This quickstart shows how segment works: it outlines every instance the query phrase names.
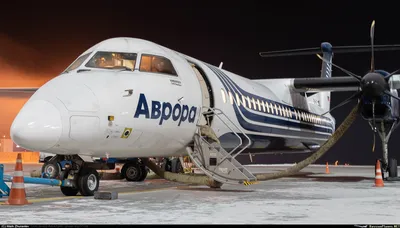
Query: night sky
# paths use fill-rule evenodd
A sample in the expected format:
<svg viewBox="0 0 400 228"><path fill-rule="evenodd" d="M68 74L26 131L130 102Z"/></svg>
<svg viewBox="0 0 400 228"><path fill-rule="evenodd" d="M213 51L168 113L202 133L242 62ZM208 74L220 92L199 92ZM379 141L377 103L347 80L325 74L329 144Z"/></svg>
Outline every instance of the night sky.
<svg viewBox="0 0 400 228"><path fill-rule="evenodd" d="M60 73L81 53L100 41L113 37L133 37L146 39L217 66L223 60L225 69L250 79L309 77L319 77L321 62L316 56L262 58L257 54L261 51L280 50L297 48L318 47L321 42L328 41L334 46L349 45L370 45L369 31L372 20L376 20L375 44L400 44L399 19L396 5L371 3L360 0L358 4L347 1L340 5L335 1L300 1L272 3L268 1L247 1L156 1L97 1L88 3L82 1L70 2L66 4L35 1L29 2L16 1L3 3L0 10L0 86L38 86ZM378 138L376 151L372 153L372 132L366 121L359 117L343 137L328 153L322 160L345 162L352 164L373 164L376 158L381 156L380 140ZM357 74L364 75L370 68L370 53L357 53L355 54L336 54L333 62ZM10 123L27 98L15 98L0 97L2 120L0 124L0 133L8 136ZM400 52L380 52L375 54L376 67L390 72L400 68ZM392 135L389 147L390 154L399 160L400 129ZM356 103L354 102L332 112L336 119L338 126ZM351 92L337 92L332 94L332 107L351 95ZM334 68L333 76L347 76Z"/></svg>

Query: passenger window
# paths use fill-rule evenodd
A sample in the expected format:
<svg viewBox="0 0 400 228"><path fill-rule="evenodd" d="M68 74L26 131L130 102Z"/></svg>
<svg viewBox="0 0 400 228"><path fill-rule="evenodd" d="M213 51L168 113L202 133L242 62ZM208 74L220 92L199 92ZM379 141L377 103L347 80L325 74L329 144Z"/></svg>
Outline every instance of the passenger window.
<svg viewBox="0 0 400 228"><path fill-rule="evenodd" d="M142 54L141 59L139 70L144 72L161 73L170 75L177 76L177 74L170 60L164 57L152 55Z"/></svg>
<svg viewBox="0 0 400 228"><path fill-rule="evenodd" d="M248 108L252 109L251 101L249 97L246 97L247 103L248 104Z"/></svg>
<svg viewBox="0 0 400 228"><path fill-rule="evenodd" d="M234 104L233 97L232 93L229 91L230 104L231 102L232 106Z"/></svg>
<svg viewBox="0 0 400 228"><path fill-rule="evenodd" d="M266 105L268 104L264 103L265 102L261 100L260 103L262 107L262 111L265 112L266 112Z"/></svg>
<svg viewBox="0 0 400 228"><path fill-rule="evenodd" d="M98 51L89 61L89 62L84 66L93 68L112 69L126 69L132 71L134 70L136 62L137 55L136 53L132 53L112 52Z"/></svg>
<svg viewBox="0 0 400 228"><path fill-rule="evenodd" d="M221 93L223 102L226 103L226 95L224 90L222 89L221 88Z"/></svg>
<svg viewBox="0 0 400 228"><path fill-rule="evenodd" d="M246 97L242 95L242 102L244 107L248 106L246 104Z"/></svg>
<svg viewBox="0 0 400 228"><path fill-rule="evenodd" d="M236 93L235 92L236 98L236 102L238 107L239 107L241 102L238 94Z"/></svg>
<svg viewBox="0 0 400 228"><path fill-rule="evenodd" d="M257 109L256 106L256 102L254 98L251 99L253 105L253 109L256 110Z"/></svg>

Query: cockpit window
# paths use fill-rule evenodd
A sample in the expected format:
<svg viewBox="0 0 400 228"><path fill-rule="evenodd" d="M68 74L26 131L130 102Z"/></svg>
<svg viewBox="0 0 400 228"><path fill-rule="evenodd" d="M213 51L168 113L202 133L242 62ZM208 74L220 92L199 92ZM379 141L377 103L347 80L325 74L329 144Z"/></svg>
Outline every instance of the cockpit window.
<svg viewBox="0 0 400 228"><path fill-rule="evenodd" d="M92 52L85 54L77 58L64 72L68 72L73 70L79 67L87 58L91 53Z"/></svg>
<svg viewBox="0 0 400 228"><path fill-rule="evenodd" d="M145 72L162 73L177 76L177 74L170 60L164 57L152 55L144 54L142 54L141 59L140 66L139 70Z"/></svg>
<svg viewBox="0 0 400 228"><path fill-rule="evenodd" d="M109 52L99 51L91 58L85 66L88 67L96 68L109 69L124 69L134 71L137 55L136 53L129 53L113 52Z"/></svg>

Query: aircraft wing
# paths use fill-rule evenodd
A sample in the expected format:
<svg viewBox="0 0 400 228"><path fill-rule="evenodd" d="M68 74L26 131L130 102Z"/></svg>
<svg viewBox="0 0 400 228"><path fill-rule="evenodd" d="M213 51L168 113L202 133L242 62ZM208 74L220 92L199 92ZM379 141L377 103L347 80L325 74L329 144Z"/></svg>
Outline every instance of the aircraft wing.
<svg viewBox="0 0 400 228"><path fill-rule="evenodd" d="M348 76L349 77L343 76L345 77L339 77L321 78L323 77L315 78L297 78L291 79L290 84L292 90L298 92L319 92L328 91L333 92L354 91L358 91L360 88L360 82L356 78Z"/></svg>
<svg viewBox="0 0 400 228"><path fill-rule="evenodd" d="M296 78L290 79L290 86L293 91L300 92L319 92L328 91L333 92L354 91L358 91L360 88L360 82L356 78L348 76L342 76L344 77L316 78ZM400 89L400 75L393 75L389 80L389 84L391 89Z"/></svg>
<svg viewBox="0 0 400 228"><path fill-rule="evenodd" d="M39 87L0 87L0 93L9 93L13 92L24 93L33 93L39 89Z"/></svg>

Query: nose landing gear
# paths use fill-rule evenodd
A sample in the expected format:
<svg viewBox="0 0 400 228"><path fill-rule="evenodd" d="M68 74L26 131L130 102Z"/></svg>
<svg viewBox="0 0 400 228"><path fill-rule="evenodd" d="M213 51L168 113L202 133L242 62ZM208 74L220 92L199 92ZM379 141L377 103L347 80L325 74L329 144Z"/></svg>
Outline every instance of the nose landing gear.
<svg viewBox="0 0 400 228"><path fill-rule="evenodd" d="M59 179L63 180L68 179L72 180L72 187L60 186L61 192L66 196L74 196L79 193L83 196L93 196L96 191L98 191L100 182L100 178L99 174L96 170L106 170L115 168L115 164L110 164L90 162L86 162L80 157L76 155L70 155L66 156L62 155L56 155L50 160L45 163L42 167L43 178L52 178Z"/></svg>

